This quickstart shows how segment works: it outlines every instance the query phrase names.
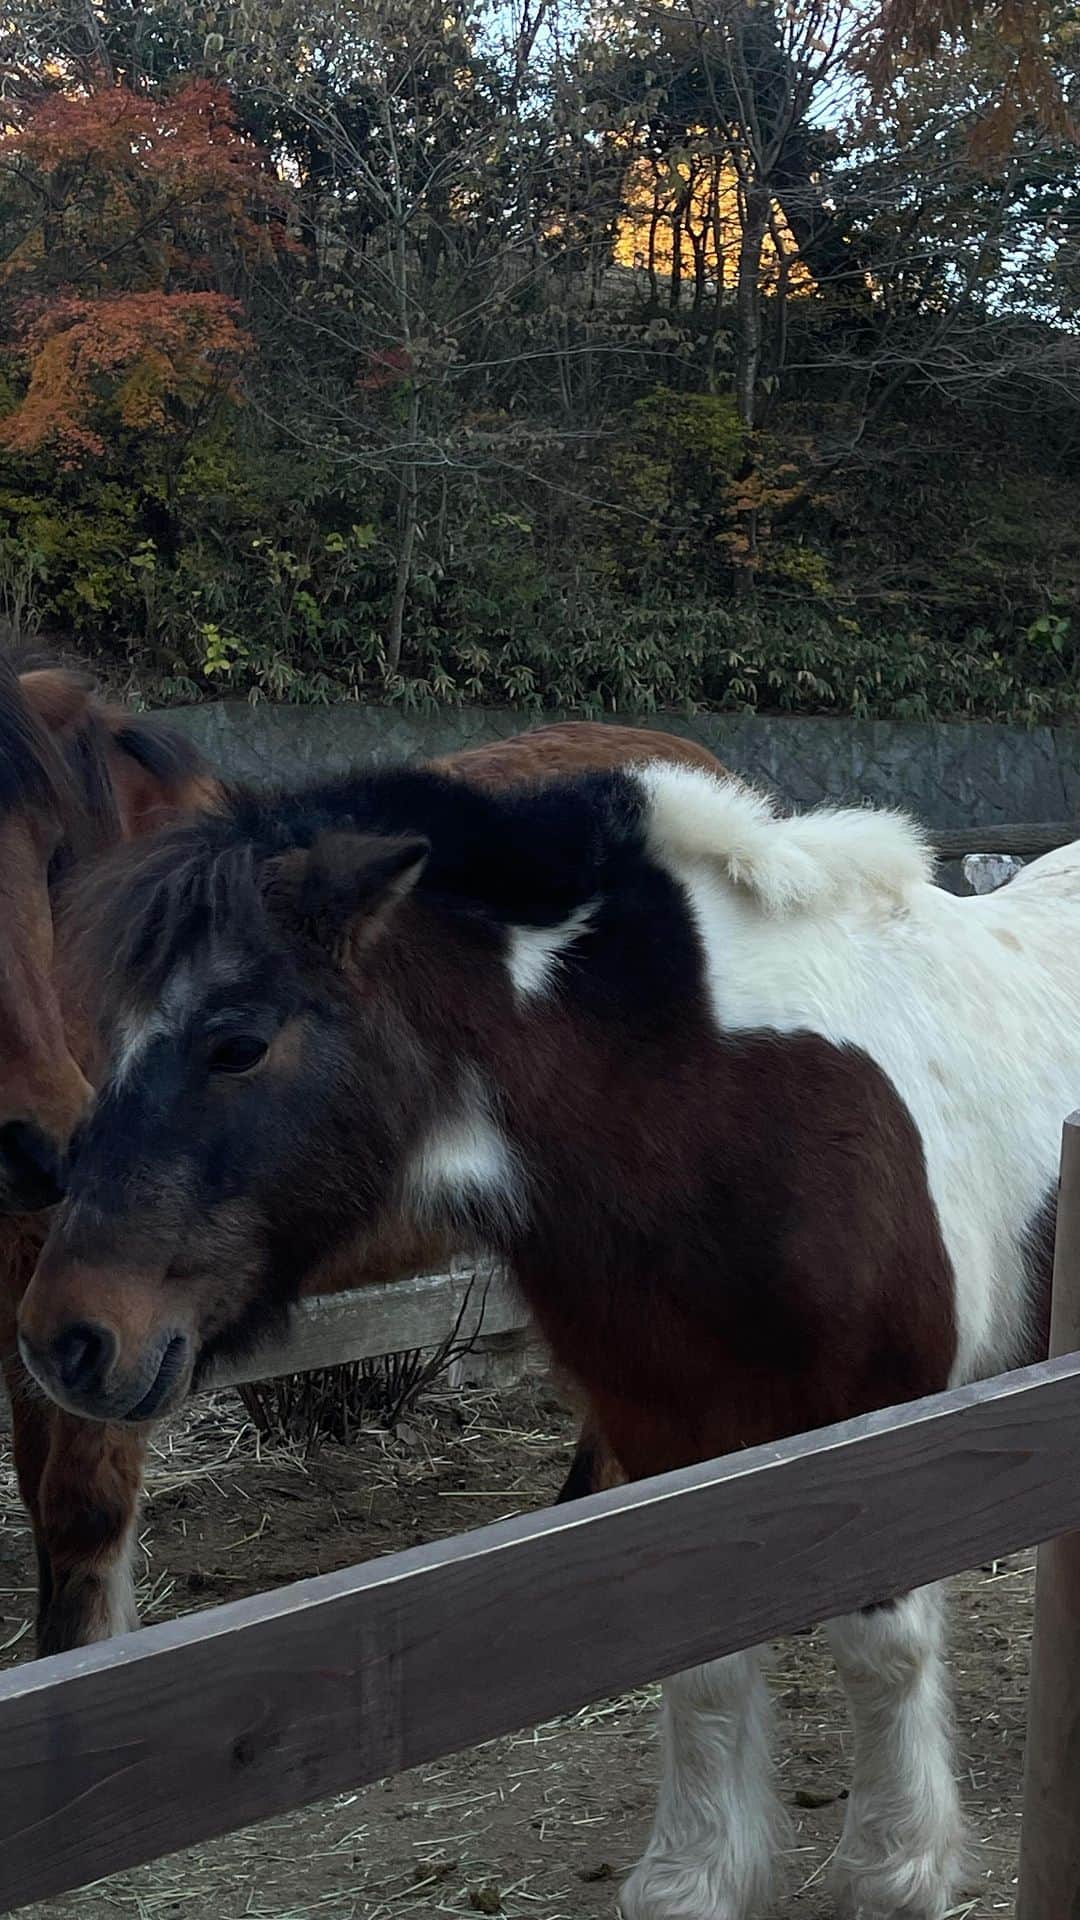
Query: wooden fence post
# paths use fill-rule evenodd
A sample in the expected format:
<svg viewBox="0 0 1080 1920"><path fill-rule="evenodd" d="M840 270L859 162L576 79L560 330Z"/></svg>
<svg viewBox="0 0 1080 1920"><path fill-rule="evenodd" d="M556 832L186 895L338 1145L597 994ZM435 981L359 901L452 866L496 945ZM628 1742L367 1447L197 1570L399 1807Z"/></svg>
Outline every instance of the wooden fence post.
<svg viewBox="0 0 1080 1920"><path fill-rule="evenodd" d="M1039 1550L1024 1786L1017 1920L1080 1920L1080 1532L1055 1537ZM1080 1113L1074 1113L1064 1127L1054 1262L1051 1351L1054 1356L1080 1350ZM1080 1474L1080 1399L1077 1406L1077 1470Z"/></svg>

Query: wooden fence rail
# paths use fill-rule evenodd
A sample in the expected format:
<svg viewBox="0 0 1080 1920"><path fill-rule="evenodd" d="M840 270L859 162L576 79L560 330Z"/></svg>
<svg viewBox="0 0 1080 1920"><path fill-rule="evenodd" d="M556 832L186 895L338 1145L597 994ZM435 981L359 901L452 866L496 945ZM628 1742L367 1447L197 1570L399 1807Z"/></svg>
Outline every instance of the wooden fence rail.
<svg viewBox="0 0 1080 1920"><path fill-rule="evenodd" d="M525 1346L532 1322L522 1299L502 1271L465 1270L424 1274L411 1278L380 1283L302 1301L287 1335L242 1360L225 1363L205 1379L206 1388L238 1385L416 1349L435 1348L452 1337L456 1343L491 1342L517 1337Z"/></svg>
<svg viewBox="0 0 1080 1920"><path fill-rule="evenodd" d="M100 1646L28 1664L0 1679L0 1912L450 1752L691 1664L807 1625L1052 1536L1080 1521L1080 1354L791 1440L182 1619Z"/></svg>
<svg viewBox="0 0 1080 1920"><path fill-rule="evenodd" d="M971 853L992 852L1034 858L1080 839L1080 820L1060 823L1003 824L969 829L927 829L930 844L942 859L956 859Z"/></svg>

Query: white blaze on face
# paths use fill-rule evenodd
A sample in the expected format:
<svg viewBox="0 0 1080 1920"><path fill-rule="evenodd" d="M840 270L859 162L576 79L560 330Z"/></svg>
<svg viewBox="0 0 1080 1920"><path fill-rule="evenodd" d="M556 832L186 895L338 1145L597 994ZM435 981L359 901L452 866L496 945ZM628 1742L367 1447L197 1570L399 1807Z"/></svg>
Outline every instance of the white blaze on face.
<svg viewBox="0 0 1080 1920"><path fill-rule="evenodd" d="M124 1084L154 1041L180 1029L191 1008L194 992L193 973L187 962L180 962L168 978L158 1005L148 1010L126 1013L119 1022L109 1080L116 1085Z"/></svg>

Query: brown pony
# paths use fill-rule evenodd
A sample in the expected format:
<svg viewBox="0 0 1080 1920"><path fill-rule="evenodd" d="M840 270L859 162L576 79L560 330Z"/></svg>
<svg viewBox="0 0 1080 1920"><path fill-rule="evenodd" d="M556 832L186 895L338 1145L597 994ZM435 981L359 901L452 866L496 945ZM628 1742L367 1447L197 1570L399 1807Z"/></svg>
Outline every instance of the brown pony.
<svg viewBox="0 0 1080 1920"><path fill-rule="evenodd" d="M13 1451L20 1490L31 1517L39 1566L38 1645L43 1653L99 1639L134 1621L128 1551L142 1469L143 1438L123 1428L95 1427L51 1407L28 1380L16 1353L16 1313L46 1230L47 1209L59 1196L69 1141L89 1102L90 1030L75 1002L62 1010L54 981L53 900L71 873L109 847L209 798L213 789L194 751L172 732L100 701L82 674L49 665L22 670L0 654L0 1356L12 1409Z"/></svg>
<svg viewBox="0 0 1080 1920"><path fill-rule="evenodd" d="M44 1240L48 1207L58 1196L68 1141L89 1100L91 1005L82 1005L86 986L68 979L62 1008L54 979L52 895L93 856L186 810L216 803L220 788L193 751L171 731L101 703L83 676L51 666L17 674L0 656L0 1033L0 1351L13 1414L13 1448L19 1487L31 1517L39 1566L38 1651L46 1654L99 1640L137 1625L131 1559L145 1453L145 1429L86 1422L46 1402L28 1379L14 1345L17 1309ZM473 786L492 788L636 760L661 759L717 767L707 750L669 735L613 726L570 722L447 757L434 764ZM445 1237L387 1233L309 1277L305 1292L333 1291L401 1277L436 1264L457 1250ZM596 1433L587 1428L562 1498L616 1482L620 1472Z"/></svg>

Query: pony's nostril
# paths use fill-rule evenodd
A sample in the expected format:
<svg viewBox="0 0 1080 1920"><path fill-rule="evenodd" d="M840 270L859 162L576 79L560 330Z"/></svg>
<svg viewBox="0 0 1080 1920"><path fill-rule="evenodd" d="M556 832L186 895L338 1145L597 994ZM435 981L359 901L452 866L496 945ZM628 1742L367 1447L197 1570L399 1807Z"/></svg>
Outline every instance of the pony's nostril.
<svg viewBox="0 0 1080 1920"><path fill-rule="evenodd" d="M53 1343L53 1360L58 1378L66 1391L85 1394L100 1388L115 1357L117 1346L116 1337L106 1328L95 1323L81 1322L71 1325Z"/></svg>
<svg viewBox="0 0 1080 1920"><path fill-rule="evenodd" d="M0 1126L0 1178L7 1187L10 1202L19 1208L34 1209L54 1204L62 1197L62 1180L60 1155L56 1146L39 1127L28 1121L16 1120Z"/></svg>

